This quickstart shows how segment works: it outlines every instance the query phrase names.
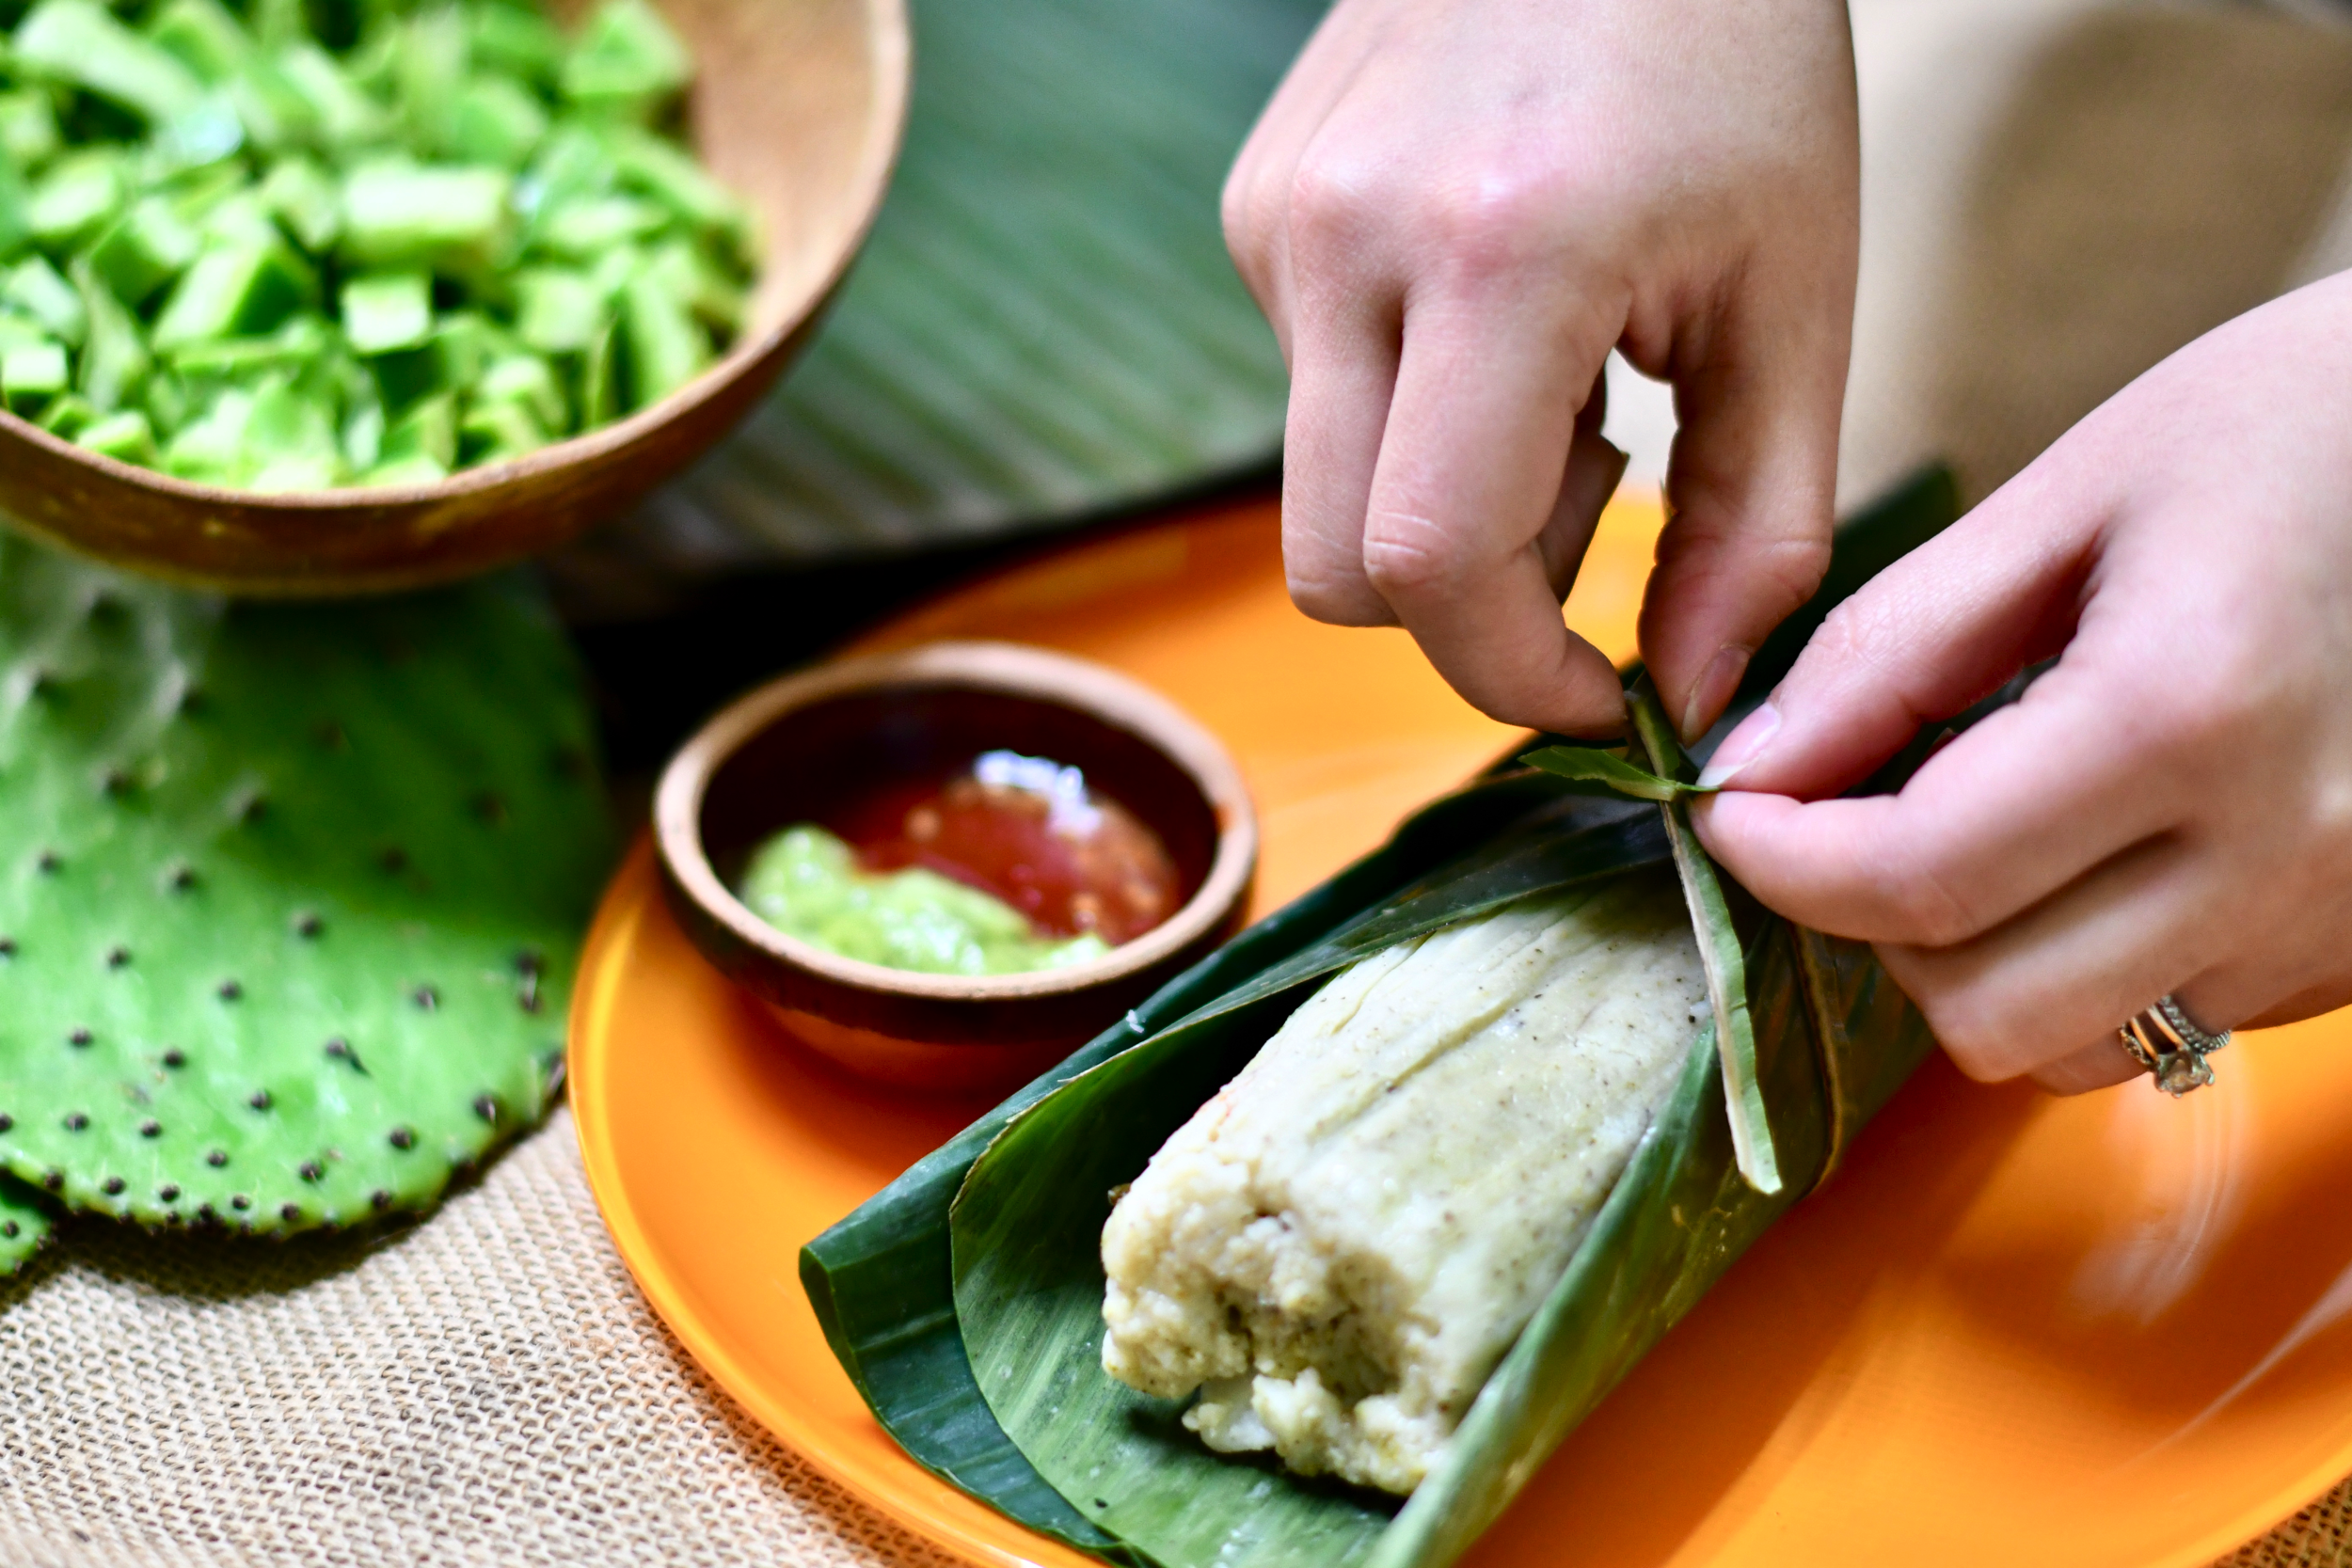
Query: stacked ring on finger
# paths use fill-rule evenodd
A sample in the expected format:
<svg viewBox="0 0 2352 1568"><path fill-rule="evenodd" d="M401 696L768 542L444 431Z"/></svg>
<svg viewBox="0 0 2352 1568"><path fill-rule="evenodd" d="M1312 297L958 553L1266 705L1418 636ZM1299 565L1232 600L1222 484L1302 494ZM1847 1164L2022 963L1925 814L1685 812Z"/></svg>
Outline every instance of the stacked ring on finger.
<svg viewBox="0 0 2352 1568"><path fill-rule="evenodd" d="M2206 1057L2231 1043L2232 1031L2211 1033L2197 1025L2169 992L2123 1024L2118 1032L2124 1049L2165 1094L2177 1098L2212 1083L2214 1075Z"/></svg>

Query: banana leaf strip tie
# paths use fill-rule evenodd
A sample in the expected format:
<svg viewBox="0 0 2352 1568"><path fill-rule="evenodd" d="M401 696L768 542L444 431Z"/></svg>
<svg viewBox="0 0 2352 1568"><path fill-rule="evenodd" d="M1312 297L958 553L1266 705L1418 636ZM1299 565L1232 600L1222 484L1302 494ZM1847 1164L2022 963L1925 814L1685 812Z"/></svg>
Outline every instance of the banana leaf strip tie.
<svg viewBox="0 0 2352 1568"><path fill-rule="evenodd" d="M884 1426L925 1467L1024 1524L1107 1561L1170 1568L1333 1564L1407 1568L1452 1563L1494 1519L1556 1446L1779 1214L1830 1172L1849 1139L1933 1047L1923 1022L1864 947L1789 926L1712 872L1687 829L1688 763L1654 711L1644 726L1636 683L1638 761L1611 758L1637 776L1622 793L1578 759L1565 778L1534 767L1496 771L1416 814L1388 844L1248 931L924 1161L803 1251L802 1275L833 1347ZM1177 1421L1185 1400L1151 1400L1101 1370L1104 1200L1327 978L1364 957L1524 899L1633 870L1672 864L1682 882L1708 964L1710 1021L1696 1032L1670 1093L1565 1268L1486 1382L1429 1475L1404 1503L1207 1449ZM1841 533L1832 583L1845 593L1951 518L1949 479L1931 473ZM1769 642L1739 702L1757 701L1792 660L1801 634L1781 654ZM1771 1190L1749 1176L1759 1141L1777 1180ZM1749 1149L1741 1146L1742 1082L1755 1088Z"/></svg>

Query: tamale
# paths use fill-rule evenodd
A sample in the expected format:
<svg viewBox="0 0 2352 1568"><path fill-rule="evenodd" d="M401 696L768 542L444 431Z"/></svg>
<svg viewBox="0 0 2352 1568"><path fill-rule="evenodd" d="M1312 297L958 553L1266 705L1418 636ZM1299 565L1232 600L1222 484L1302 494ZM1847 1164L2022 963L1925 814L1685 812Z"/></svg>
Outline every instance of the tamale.
<svg viewBox="0 0 2352 1568"><path fill-rule="evenodd" d="M1704 970L1674 878L1642 873L1531 901L1395 946L1338 974L1299 1007L1244 1069L1167 1142L1115 1206L1104 1229L1105 1371L1131 1386L1166 1398L1200 1394L1183 1423L1221 1453L1274 1449L1292 1469L1408 1494L1437 1460L1478 1389L1559 1276L1674 1084L1708 1008Z"/></svg>
<svg viewBox="0 0 2352 1568"><path fill-rule="evenodd" d="M1712 1026L1691 1041L1671 1090L1558 1279L1494 1370L1439 1460L1401 1512L1376 1495L1212 1452L1180 1422L1184 1402L1129 1390L1101 1371L1104 1193L1135 1180L1154 1149L1243 1067L1323 981L1368 957L1523 901L1674 863L1659 808L1594 799L1574 782L1521 770L1491 777L1425 808L1380 849L1250 930L916 1166L804 1252L802 1274L830 1342L887 1430L934 1473L1029 1526L1112 1561L1238 1565L1372 1563L1383 1568L1450 1562L1486 1527L1546 1455L1752 1241L1828 1169L1842 1140L1896 1089L1931 1044L1915 1014L1863 949L1794 930L1754 907L1735 886L1720 889L1718 940L1743 967L1740 1013L1753 1021L1752 1080L1786 1180L1767 1193L1741 1176ZM1823 593L1758 651L1732 716L1769 691L1830 606L1954 515L1949 476L1932 472L1844 531ZM1926 750L1926 737L1879 781L1891 787Z"/></svg>

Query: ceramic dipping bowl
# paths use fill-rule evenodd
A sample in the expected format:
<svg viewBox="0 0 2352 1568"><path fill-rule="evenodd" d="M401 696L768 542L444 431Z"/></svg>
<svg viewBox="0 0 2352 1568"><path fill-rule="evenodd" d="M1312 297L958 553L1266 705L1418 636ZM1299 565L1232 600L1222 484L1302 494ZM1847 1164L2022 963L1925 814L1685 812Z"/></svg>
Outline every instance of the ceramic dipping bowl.
<svg viewBox="0 0 2352 1568"><path fill-rule="evenodd" d="M659 783L653 816L670 901L698 950L767 1006L792 1037L858 1075L912 1090L961 1094L1012 1087L1054 1064L1213 948L1238 926L1254 871L1259 830L1238 769L1216 740L1167 701L1133 680L1083 659L1011 643L952 641L830 664L763 686L722 711L677 752ZM1176 865L1186 898L1167 921L1097 958L1057 969L982 977L921 974L847 958L780 932L751 911L732 890L754 847L793 822L831 820L862 792L898 781L943 776L998 748L1081 768L1090 787L1119 801L1157 834Z"/></svg>

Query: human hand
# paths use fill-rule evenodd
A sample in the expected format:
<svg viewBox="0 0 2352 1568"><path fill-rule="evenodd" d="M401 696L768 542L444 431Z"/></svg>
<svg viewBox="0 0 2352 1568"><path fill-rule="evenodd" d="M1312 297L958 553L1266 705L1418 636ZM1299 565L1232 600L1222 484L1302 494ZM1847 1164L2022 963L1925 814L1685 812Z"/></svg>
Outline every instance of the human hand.
<svg viewBox="0 0 2352 1568"><path fill-rule="evenodd" d="M2352 1000L2352 273L2292 293L2191 343L2109 401L1963 520L1884 573L1831 615L1769 704L1724 740L1708 772L1730 786L1694 813L1708 848L1764 902L1803 924L1870 942L1964 1072L1984 1080L2026 1074L2060 1092L2094 1088L2135 1074L2113 1031L2169 990L2205 1029L2289 1022ZM1829 799L1869 773L1924 724L1956 714L2028 663L2062 655L2022 699L1958 736L1893 797Z"/></svg>
<svg viewBox="0 0 2352 1568"><path fill-rule="evenodd" d="M1838 0L1339 0L1279 90L1237 161L1225 192L1225 228L1237 265L1277 330L1293 372L1285 451L1284 548L1293 599L1314 618L1342 625L1404 625L1462 695L1495 717L1569 734L1613 734L1623 722L1622 689L1605 657L1564 629L1559 608L1625 460L1600 436L1602 366L1614 344L1642 371L1675 383L1680 429L1666 486L1672 509L1641 624L1645 661L1687 736L1703 731L1729 698L1756 642L1814 591L1825 563L1857 245L1854 85L1845 9Z"/></svg>

